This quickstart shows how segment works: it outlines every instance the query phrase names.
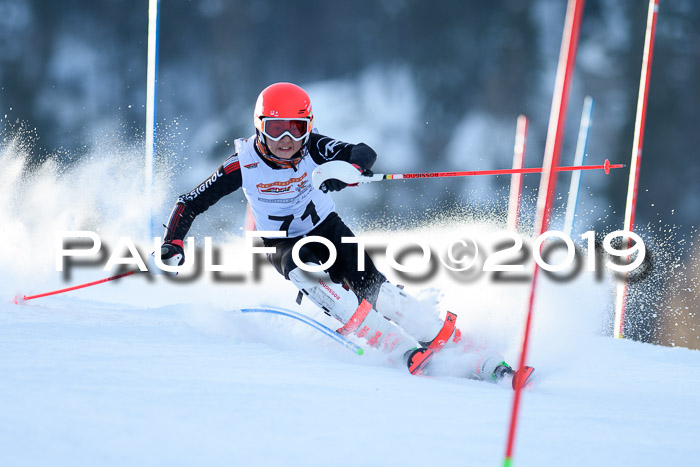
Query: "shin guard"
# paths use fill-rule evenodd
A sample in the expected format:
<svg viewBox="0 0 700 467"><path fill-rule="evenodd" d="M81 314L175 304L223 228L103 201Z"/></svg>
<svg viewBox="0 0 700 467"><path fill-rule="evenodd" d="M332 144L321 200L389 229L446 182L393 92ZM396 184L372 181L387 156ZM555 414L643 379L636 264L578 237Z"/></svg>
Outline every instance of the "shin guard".
<svg viewBox="0 0 700 467"><path fill-rule="evenodd" d="M437 312L431 305L422 303L399 288L387 281L382 284L377 300L376 308L379 313L393 321L422 344L434 351L438 351L452 338L456 344L460 338L460 332L455 327L457 315L448 311L444 321L439 318Z"/></svg>
<svg viewBox="0 0 700 467"><path fill-rule="evenodd" d="M345 324L337 331L344 335L354 334L367 340L370 346L379 348L387 354L402 356L407 352L419 344L401 332L399 328L379 314L366 299L360 302L354 293L340 285L331 281L329 275L323 272L310 273L297 268L289 273L290 280L315 304L324 310L328 314Z"/></svg>

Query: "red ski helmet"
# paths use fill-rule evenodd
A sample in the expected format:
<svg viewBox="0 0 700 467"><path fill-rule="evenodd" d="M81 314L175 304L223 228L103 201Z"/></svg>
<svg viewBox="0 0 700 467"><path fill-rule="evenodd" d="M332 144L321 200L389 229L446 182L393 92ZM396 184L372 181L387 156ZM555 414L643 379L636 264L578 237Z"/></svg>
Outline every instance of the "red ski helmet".
<svg viewBox="0 0 700 467"><path fill-rule="evenodd" d="M313 126L313 115L311 101L307 93L300 87L292 83L280 82L268 86L259 94L254 111L254 122L256 130L258 148L263 156L267 159L282 167L293 167L299 164ZM267 145L268 139L278 141L286 135L290 136L294 141L303 141L302 149L299 154L288 160L280 158L271 153Z"/></svg>

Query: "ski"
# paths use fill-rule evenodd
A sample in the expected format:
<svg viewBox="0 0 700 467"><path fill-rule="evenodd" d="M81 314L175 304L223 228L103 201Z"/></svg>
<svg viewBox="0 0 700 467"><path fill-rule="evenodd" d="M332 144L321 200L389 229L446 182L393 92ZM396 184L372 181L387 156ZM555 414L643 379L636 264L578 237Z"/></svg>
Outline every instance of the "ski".
<svg viewBox="0 0 700 467"><path fill-rule="evenodd" d="M251 308L239 309L243 313L263 313L274 314L289 317L302 322L319 331L325 334L345 347L349 349L358 355L363 355L365 349L350 341L337 332L331 329L317 321L303 314L294 311L276 307L259 307L257 308Z"/></svg>

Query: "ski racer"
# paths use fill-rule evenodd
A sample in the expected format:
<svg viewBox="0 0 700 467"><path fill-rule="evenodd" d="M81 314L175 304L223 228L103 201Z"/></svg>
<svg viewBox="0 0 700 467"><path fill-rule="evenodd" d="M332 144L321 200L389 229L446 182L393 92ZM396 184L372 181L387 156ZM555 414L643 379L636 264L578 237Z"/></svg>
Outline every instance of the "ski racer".
<svg viewBox="0 0 700 467"><path fill-rule="evenodd" d="M405 363L412 374L420 374L426 370L434 354L446 346L460 346L461 332L455 327L456 315L449 312L443 322L436 313L392 283L377 269L369 255L364 254L364 272L358 269L358 244L340 242L341 238L355 236L338 214L329 192L340 191L349 185L338 179L327 179L319 190L313 187L311 177L314 168L329 161L342 161L369 175L377 156L374 150L365 144L349 144L318 133L314 128L314 117L310 98L304 90L295 84L280 82L268 86L259 94L254 111L255 134L248 138L235 140L235 153L226 159L201 185L179 197L168 220L160 253L164 264L181 265L184 261L183 241L195 218L228 194L242 188L251 208L257 231L285 231L285 238L262 238L264 246L276 248L267 257L276 270L319 307L344 325L337 331L345 335L352 333L367 340L369 345L380 348L394 361ZM337 252L337 259L326 271L306 272L292 261L292 249L297 241L308 236L320 236L332 242ZM496 381L507 375L513 375L513 370L495 353L487 353L474 359L474 365L465 371L469 377ZM299 250L299 257L305 264L318 265L328 261L329 251L325 246L315 242L306 244Z"/></svg>

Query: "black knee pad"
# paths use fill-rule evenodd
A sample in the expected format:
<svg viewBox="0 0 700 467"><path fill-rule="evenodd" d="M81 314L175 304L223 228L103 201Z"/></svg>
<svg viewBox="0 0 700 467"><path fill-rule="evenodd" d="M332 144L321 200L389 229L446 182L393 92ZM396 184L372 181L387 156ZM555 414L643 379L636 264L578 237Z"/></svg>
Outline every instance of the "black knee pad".
<svg viewBox="0 0 700 467"><path fill-rule="evenodd" d="M299 251L299 258L302 263L307 264L320 264L321 261L317 254L306 244ZM294 269L298 267L293 260L292 250L291 248L283 254L281 263L282 273L287 280L289 280L289 273Z"/></svg>

